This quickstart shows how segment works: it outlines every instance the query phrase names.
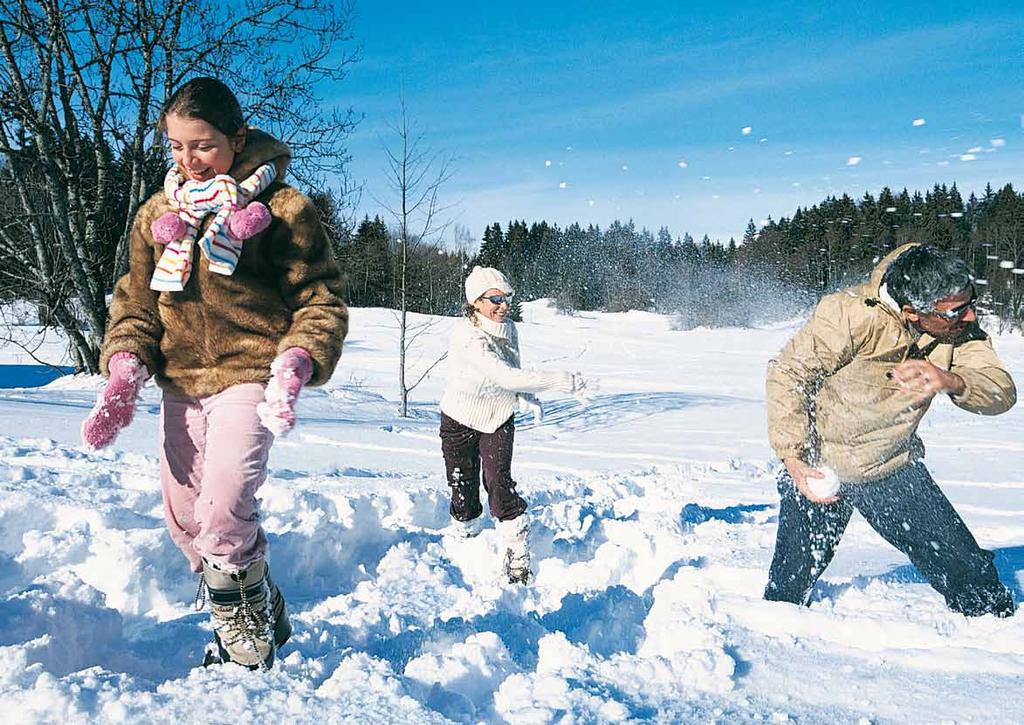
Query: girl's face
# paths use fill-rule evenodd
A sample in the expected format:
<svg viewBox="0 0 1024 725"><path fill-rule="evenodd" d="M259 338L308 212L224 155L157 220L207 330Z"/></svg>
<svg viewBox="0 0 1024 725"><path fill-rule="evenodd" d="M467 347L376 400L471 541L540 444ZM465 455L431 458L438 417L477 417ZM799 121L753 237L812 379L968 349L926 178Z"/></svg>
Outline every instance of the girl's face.
<svg viewBox="0 0 1024 725"><path fill-rule="evenodd" d="M230 169L237 153L241 152L245 142L245 133L244 129L230 138L212 125L201 119L186 117L171 112L165 117L166 134L175 161L188 180L205 181L219 174L226 174Z"/></svg>
<svg viewBox="0 0 1024 725"><path fill-rule="evenodd" d="M510 310L510 303L509 296L503 291L495 288L491 288L475 301L474 306L478 312L487 318L495 322L501 323L505 322ZM492 297L497 298L503 298L497 304L491 300Z"/></svg>

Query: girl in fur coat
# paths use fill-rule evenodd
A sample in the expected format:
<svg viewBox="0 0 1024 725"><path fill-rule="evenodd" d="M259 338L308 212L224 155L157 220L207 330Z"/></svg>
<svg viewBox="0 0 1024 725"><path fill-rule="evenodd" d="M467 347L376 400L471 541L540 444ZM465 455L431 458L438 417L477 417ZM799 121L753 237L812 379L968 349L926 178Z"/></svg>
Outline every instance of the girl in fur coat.
<svg viewBox="0 0 1024 725"><path fill-rule="evenodd" d="M84 442L92 448L106 447L131 420L139 391L151 374L163 392L160 420L160 468L165 514L170 534L195 572L202 572L197 600L209 595L216 640L207 653L207 662L231 661L250 668L268 667L291 632L283 596L270 577L266 561L267 538L260 524L255 493L266 478L268 455L273 439L295 425L295 402L303 385L320 385L330 378L340 355L349 317L342 301L341 277L311 200L283 181L291 153L281 141L245 124L239 102L228 87L213 78L195 78L178 89L165 104L160 121L174 160L161 189L140 207L131 233L130 270L116 285L100 364L108 380L96 407L81 428Z"/></svg>

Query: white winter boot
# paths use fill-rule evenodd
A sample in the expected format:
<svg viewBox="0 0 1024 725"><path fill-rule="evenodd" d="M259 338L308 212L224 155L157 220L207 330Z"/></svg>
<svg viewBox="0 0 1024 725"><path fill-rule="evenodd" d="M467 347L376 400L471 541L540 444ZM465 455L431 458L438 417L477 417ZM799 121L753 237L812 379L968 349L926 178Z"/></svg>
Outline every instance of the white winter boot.
<svg viewBox="0 0 1024 725"><path fill-rule="evenodd" d="M265 560L259 560L245 569L234 572L220 570L204 560L197 605L202 595L208 595L211 606L215 641L207 650L204 666L231 661L251 669L268 669L273 665L276 651L290 638L292 632L284 599L279 589L270 577Z"/></svg>
<svg viewBox="0 0 1024 725"><path fill-rule="evenodd" d="M503 567L510 583L526 584L533 576L528 542L529 528L527 515L523 514L512 520L496 522L496 528L499 534L499 544L504 551Z"/></svg>
<svg viewBox="0 0 1024 725"><path fill-rule="evenodd" d="M442 535L447 539L454 541L462 541L473 538L480 534L482 530L482 517L478 517L468 521L462 521L452 518L448 527L445 528Z"/></svg>

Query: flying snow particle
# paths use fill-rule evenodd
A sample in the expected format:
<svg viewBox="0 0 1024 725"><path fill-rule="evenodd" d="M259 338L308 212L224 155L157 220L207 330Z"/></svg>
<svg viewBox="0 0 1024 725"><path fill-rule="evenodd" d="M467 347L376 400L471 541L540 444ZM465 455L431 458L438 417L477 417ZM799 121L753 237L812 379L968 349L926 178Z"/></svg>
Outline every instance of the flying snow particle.
<svg viewBox="0 0 1024 725"><path fill-rule="evenodd" d="M563 182L565 181L559 183L559 187L560 189L564 189L568 186L567 182Z"/></svg>
<svg viewBox="0 0 1024 725"><path fill-rule="evenodd" d="M545 166L548 167L552 166L552 161L550 160L545 160Z"/></svg>
<svg viewBox="0 0 1024 725"><path fill-rule="evenodd" d="M936 165L942 167L949 166L949 161L945 160L936 163Z"/></svg>
<svg viewBox="0 0 1024 725"><path fill-rule="evenodd" d="M912 121L912 125L915 127L918 127L926 125L926 120L923 118L917 118Z"/></svg>
<svg viewBox="0 0 1024 725"><path fill-rule="evenodd" d="M758 143L764 143L768 140L767 137L763 137L758 140Z"/></svg>
<svg viewBox="0 0 1024 725"><path fill-rule="evenodd" d="M793 151L792 150L788 150L784 152L785 157L786 156L791 156L793 155Z"/></svg>
<svg viewBox="0 0 1024 725"><path fill-rule="evenodd" d="M589 199L591 200L588 200L588 205L589 207L593 207L595 205L595 201L593 199Z"/></svg>
<svg viewBox="0 0 1024 725"><path fill-rule="evenodd" d="M678 168L684 169L688 167L688 163L684 160L680 160L677 165L680 167Z"/></svg>
<svg viewBox="0 0 1024 725"><path fill-rule="evenodd" d="M952 212L948 215L952 218L961 218L964 216L963 212Z"/></svg>
<svg viewBox="0 0 1024 725"><path fill-rule="evenodd" d="M766 226L770 223L770 219L761 219L759 222L760 226Z"/></svg>
<svg viewBox="0 0 1024 725"><path fill-rule="evenodd" d="M1005 139L1001 138L993 138L990 142L991 146L995 148L999 148L1004 147L1006 143Z"/></svg>
<svg viewBox="0 0 1024 725"><path fill-rule="evenodd" d="M752 134L752 126L746 126L741 129L742 135L746 136ZM1022 126L1024 126L1024 115L1022 115Z"/></svg>
<svg viewBox="0 0 1024 725"><path fill-rule="evenodd" d="M574 148L570 145L571 146L567 146L566 149L567 152L571 152L573 149Z"/></svg>
<svg viewBox="0 0 1024 725"><path fill-rule="evenodd" d="M702 180L707 181L711 179L711 177L706 175L701 177Z"/></svg>
<svg viewBox="0 0 1024 725"><path fill-rule="evenodd" d="M628 171L629 169L628 165L623 165L622 168L623 171Z"/></svg>
<svg viewBox="0 0 1024 725"><path fill-rule="evenodd" d="M795 188L802 186L801 185L801 183L799 182L792 182L791 186Z"/></svg>
<svg viewBox="0 0 1024 725"><path fill-rule="evenodd" d="M894 206L889 206L891 207L886 207L885 211L888 213L895 213L898 209Z"/></svg>
<svg viewBox="0 0 1024 725"><path fill-rule="evenodd" d="M761 193L761 189L759 188L755 188L753 192L755 194L759 194Z"/></svg>
<svg viewBox="0 0 1024 725"><path fill-rule="evenodd" d="M859 156L852 156L847 159L846 166L856 166L860 164L863 158Z"/></svg>
<svg viewBox="0 0 1024 725"><path fill-rule="evenodd" d="M968 149L967 153L974 154L979 153L983 150L981 146L975 146Z"/></svg>
<svg viewBox="0 0 1024 725"><path fill-rule="evenodd" d="M1010 260L1001 260L999 263L999 267L1003 269L1012 269L1017 266L1014 261Z"/></svg>
<svg viewBox="0 0 1024 725"><path fill-rule="evenodd" d="M1016 275L1020 275L1024 274L1024 269L1018 268L1016 267L1011 270L1012 274Z"/></svg>
<svg viewBox="0 0 1024 725"><path fill-rule="evenodd" d="M713 200L717 200L720 199L720 195L718 194L713 194L712 197Z"/></svg>
<svg viewBox="0 0 1024 725"><path fill-rule="evenodd" d="M973 161L977 158L975 154L971 153L965 153L960 156L960 161Z"/></svg>
<svg viewBox="0 0 1024 725"><path fill-rule="evenodd" d="M735 146L729 146L727 150L729 151L733 151L735 150Z"/></svg>

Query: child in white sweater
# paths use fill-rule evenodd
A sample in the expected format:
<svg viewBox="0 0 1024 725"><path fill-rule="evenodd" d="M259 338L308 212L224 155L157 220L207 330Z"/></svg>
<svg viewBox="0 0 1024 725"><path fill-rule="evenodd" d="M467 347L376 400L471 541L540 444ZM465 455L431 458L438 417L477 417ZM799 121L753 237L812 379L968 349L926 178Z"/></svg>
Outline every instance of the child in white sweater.
<svg viewBox="0 0 1024 725"><path fill-rule="evenodd" d="M449 346L447 387L440 403L442 413L440 432L448 482L451 488L451 516L462 523L465 535L471 535L471 523L483 513L479 492L481 468L490 508L505 546L505 571L511 583L526 583L531 575L525 500L516 492L511 467L514 438L514 413L518 410L541 412L535 394L549 389L571 394L577 389L579 378L567 372L534 372L521 370L517 328L508 317L513 290L506 277L494 268L475 267L465 281L467 317L456 325Z"/></svg>

